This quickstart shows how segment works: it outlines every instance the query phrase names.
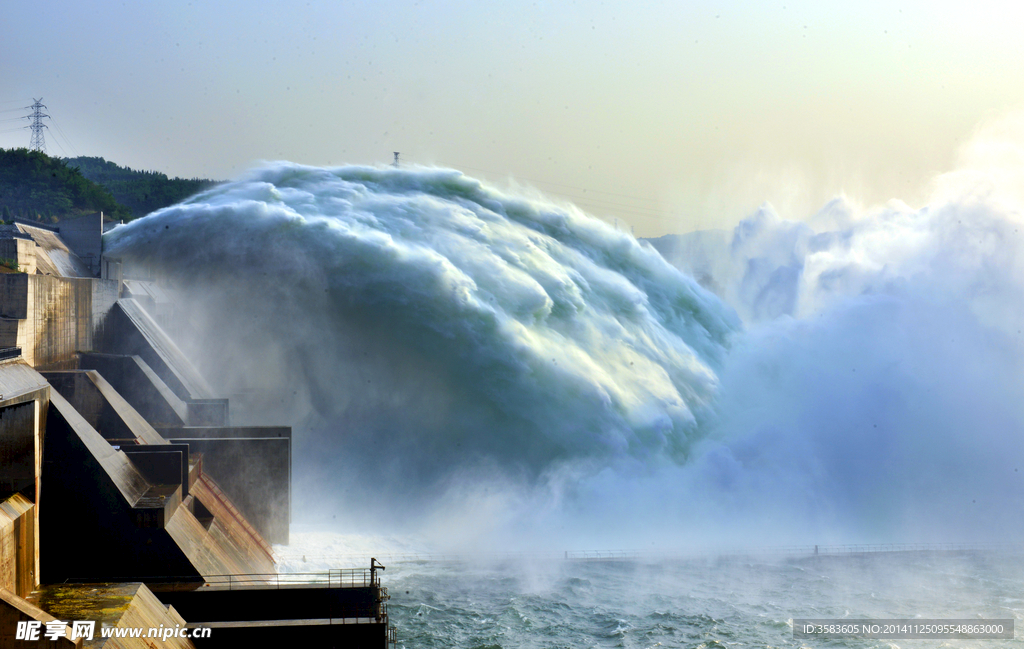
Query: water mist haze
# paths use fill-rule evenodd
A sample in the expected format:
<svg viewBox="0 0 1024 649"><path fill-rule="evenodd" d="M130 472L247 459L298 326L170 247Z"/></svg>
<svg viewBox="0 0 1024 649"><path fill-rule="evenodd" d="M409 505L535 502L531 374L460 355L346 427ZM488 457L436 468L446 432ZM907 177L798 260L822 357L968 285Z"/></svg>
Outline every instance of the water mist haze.
<svg viewBox="0 0 1024 649"><path fill-rule="evenodd" d="M520 190L500 190L446 169L319 168L276 162L108 234L108 254L151 267L183 294L194 334L181 343L211 381L245 397L251 416L295 426L295 521L356 531L421 534L432 542L463 547L675 547L713 544L1009 540L1022 531L1018 513L1024 503L1024 445L1021 441L1024 334L1021 215L1016 190L1024 162L1003 126L976 139L960 170L937 179L932 202L919 210L897 203L862 211L840 197L807 222L785 220L766 204L729 233L696 233L658 243L671 265L653 248L569 206Z"/></svg>

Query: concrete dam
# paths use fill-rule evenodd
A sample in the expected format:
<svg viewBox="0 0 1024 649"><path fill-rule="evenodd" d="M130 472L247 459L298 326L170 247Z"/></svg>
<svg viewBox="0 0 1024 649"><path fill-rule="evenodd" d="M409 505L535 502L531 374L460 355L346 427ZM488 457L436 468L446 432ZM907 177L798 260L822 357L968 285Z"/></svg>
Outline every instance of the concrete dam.
<svg viewBox="0 0 1024 649"><path fill-rule="evenodd" d="M120 261L102 256L103 216L97 213L52 227L22 221L0 226L0 257L17 262L17 271L0 274L0 597L0 647L216 647L261 646L388 647L396 640L387 615L387 588L381 584L379 563L300 575L278 575L271 543L288 543L291 508L291 427L274 425L231 425L231 404L201 376L167 333L163 323L178 308L155 281L127 277Z"/></svg>

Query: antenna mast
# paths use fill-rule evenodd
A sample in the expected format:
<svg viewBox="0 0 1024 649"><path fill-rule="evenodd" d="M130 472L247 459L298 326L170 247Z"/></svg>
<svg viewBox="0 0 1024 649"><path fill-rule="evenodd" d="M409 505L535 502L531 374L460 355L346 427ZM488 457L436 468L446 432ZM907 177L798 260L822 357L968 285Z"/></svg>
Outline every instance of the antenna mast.
<svg viewBox="0 0 1024 649"><path fill-rule="evenodd" d="M42 109L47 107L41 103L42 98L34 100L33 106L27 107L33 109L33 113L30 118L33 122L30 126L32 132L30 146L30 150L39 151L45 154L46 150L43 129L48 127L41 121L44 117L49 118L49 115L43 113Z"/></svg>

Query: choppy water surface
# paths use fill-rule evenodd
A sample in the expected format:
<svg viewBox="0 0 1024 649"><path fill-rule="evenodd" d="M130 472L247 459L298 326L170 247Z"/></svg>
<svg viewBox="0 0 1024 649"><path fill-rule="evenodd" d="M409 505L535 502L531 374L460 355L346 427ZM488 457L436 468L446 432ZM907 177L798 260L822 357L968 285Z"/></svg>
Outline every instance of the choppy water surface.
<svg viewBox="0 0 1024 649"><path fill-rule="evenodd" d="M1024 554L976 551L871 553L855 555L711 557L590 561L565 560L557 557L448 561L389 561L383 580L391 595L389 610L401 648L440 647L475 649L615 647L902 647L1018 647L1021 640L799 640L792 637L793 618L1014 618L1019 638L1024 610ZM319 569L318 563L300 561L303 539L289 548L278 548L284 571ZM335 564L346 559L319 556L318 561Z"/></svg>
<svg viewBox="0 0 1024 649"><path fill-rule="evenodd" d="M610 647L837 646L876 647L975 646L980 647L1019 646L1021 642L989 640L963 641L882 640L803 641L792 638L792 618L872 617L877 618L1021 618L1022 601L1020 558L977 554L954 556L900 554L850 557L668 561L508 563L488 566L460 564L397 564L386 580L392 594L390 610L403 647L462 647L478 649L521 647Z"/></svg>

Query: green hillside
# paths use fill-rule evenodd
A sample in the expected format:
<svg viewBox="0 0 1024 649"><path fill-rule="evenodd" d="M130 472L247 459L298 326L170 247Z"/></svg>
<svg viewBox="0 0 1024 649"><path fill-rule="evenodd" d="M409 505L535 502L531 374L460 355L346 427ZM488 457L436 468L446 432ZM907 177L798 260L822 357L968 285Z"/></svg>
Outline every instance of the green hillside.
<svg viewBox="0 0 1024 649"><path fill-rule="evenodd" d="M148 171L138 171L107 161L101 157L78 157L64 160L68 166L79 170L84 177L99 184L108 189L115 199L130 211L130 215L125 220L142 217L153 211L179 202L216 183L210 180L195 178L190 179L170 178L163 173Z"/></svg>
<svg viewBox="0 0 1024 649"><path fill-rule="evenodd" d="M116 201L110 191L83 176L78 170L67 165L59 158L52 158L41 152L21 149L0 149L0 217L8 221L15 217L51 222L61 219L99 211L115 219L130 219L130 212Z"/></svg>

